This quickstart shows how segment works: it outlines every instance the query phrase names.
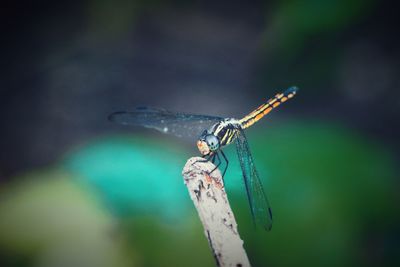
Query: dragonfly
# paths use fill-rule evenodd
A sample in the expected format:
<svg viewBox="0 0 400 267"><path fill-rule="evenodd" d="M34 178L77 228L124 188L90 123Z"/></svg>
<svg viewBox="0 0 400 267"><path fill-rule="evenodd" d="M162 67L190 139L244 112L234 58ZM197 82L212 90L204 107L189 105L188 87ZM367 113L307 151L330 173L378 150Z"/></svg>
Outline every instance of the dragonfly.
<svg viewBox="0 0 400 267"><path fill-rule="evenodd" d="M298 90L298 87L290 87L282 93L277 94L241 119L227 118L216 116L174 112L159 108L147 107L139 107L132 111L118 111L109 115L109 120L118 124L140 126L157 130L166 134L171 134L180 137L198 137L197 142L197 147L201 155L207 161L218 162L215 167L210 173L221 165L221 155L226 164L222 176L223 178L229 165L228 159L223 151L223 147L235 142L238 157L242 171L244 183L252 217L254 222L268 231L272 228L273 217L269 202L264 190L250 150L249 145L244 130L250 127L281 104L295 96Z"/></svg>

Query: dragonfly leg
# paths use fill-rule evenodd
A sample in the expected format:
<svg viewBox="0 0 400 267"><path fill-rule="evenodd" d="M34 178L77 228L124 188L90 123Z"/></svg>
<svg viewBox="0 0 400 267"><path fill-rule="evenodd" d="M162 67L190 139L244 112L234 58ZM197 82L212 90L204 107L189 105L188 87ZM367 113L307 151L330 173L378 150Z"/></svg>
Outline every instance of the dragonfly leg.
<svg viewBox="0 0 400 267"><path fill-rule="evenodd" d="M214 164L214 161L215 157L218 161L218 163L214 168L209 174L210 174L216 170L221 164L221 160L218 153L219 152L215 152L213 159L212 163L213 162Z"/></svg>
<svg viewBox="0 0 400 267"><path fill-rule="evenodd" d="M223 178L227 170L229 163L229 162L226 156L222 150L220 151L226 163L226 166L223 172L222 176Z"/></svg>
<svg viewBox="0 0 400 267"><path fill-rule="evenodd" d="M201 162L206 162L210 161L210 159L215 155L213 154L209 154L205 155L202 155L203 160L196 160L196 162L194 163Z"/></svg>
<svg viewBox="0 0 400 267"><path fill-rule="evenodd" d="M216 165L209 173L210 174L216 170L221 164L222 162L220 157L217 151L212 154L204 155L201 157L205 160L197 160L196 163L199 162L206 162L210 161L214 164L216 161L217 159L218 163ZM225 155L224 158L227 162ZM224 173L225 173L226 169L225 167Z"/></svg>
<svg viewBox="0 0 400 267"><path fill-rule="evenodd" d="M211 161L214 165L215 161L216 155L215 157L215 154L211 159Z"/></svg>

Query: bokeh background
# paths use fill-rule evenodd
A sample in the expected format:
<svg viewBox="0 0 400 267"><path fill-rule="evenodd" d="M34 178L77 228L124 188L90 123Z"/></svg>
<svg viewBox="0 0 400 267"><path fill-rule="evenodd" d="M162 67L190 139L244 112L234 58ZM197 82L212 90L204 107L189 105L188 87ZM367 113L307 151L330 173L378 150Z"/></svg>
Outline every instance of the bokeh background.
<svg viewBox="0 0 400 267"><path fill-rule="evenodd" d="M133 0L85 0L81 1L11 1L0 8L1 50L0 108L2 120L0 135L0 266L214 266L214 260L180 173L187 159L198 154L194 144L148 130L118 126L106 121L110 112L142 105L160 106L171 110L234 117L241 117L278 92L294 84L302 89L297 96L248 130L250 146L273 209L275 219L272 231L267 233L253 227L234 147L226 148L231 164L225 179L228 193L250 261L255 266L400 266L399 159L400 115L398 5L392 1L364 0L187 1Z"/></svg>

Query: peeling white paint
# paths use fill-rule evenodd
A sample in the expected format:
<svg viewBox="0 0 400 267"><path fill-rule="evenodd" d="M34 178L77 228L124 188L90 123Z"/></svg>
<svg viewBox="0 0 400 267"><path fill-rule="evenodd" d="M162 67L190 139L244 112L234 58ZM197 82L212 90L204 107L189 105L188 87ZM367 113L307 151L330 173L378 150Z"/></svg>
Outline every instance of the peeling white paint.
<svg viewBox="0 0 400 267"><path fill-rule="evenodd" d="M200 157L193 157L188 160L183 170L184 181L187 187L192 200L198 212L199 216L204 228L205 233L218 265L223 267L228 266L250 266L249 260L243 247L243 242L240 237L237 229L237 225L225 191L221 174L219 169L214 170L211 175L207 175L216 167L212 163Z"/></svg>

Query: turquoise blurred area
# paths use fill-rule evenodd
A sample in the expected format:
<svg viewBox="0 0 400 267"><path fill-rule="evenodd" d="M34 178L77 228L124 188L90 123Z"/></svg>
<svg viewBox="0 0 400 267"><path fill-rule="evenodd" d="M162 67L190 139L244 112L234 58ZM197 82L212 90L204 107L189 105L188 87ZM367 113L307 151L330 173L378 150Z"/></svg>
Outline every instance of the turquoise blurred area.
<svg viewBox="0 0 400 267"><path fill-rule="evenodd" d="M78 177L78 181L93 187L105 201L104 203L119 216L127 216L131 214L148 214L177 219L188 209L187 197L181 177L181 167L185 162L187 152L184 148L170 145L166 142L162 142L142 136L127 135L125 136L112 136L99 139L85 145L66 156L63 162L63 167Z"/></svg>

